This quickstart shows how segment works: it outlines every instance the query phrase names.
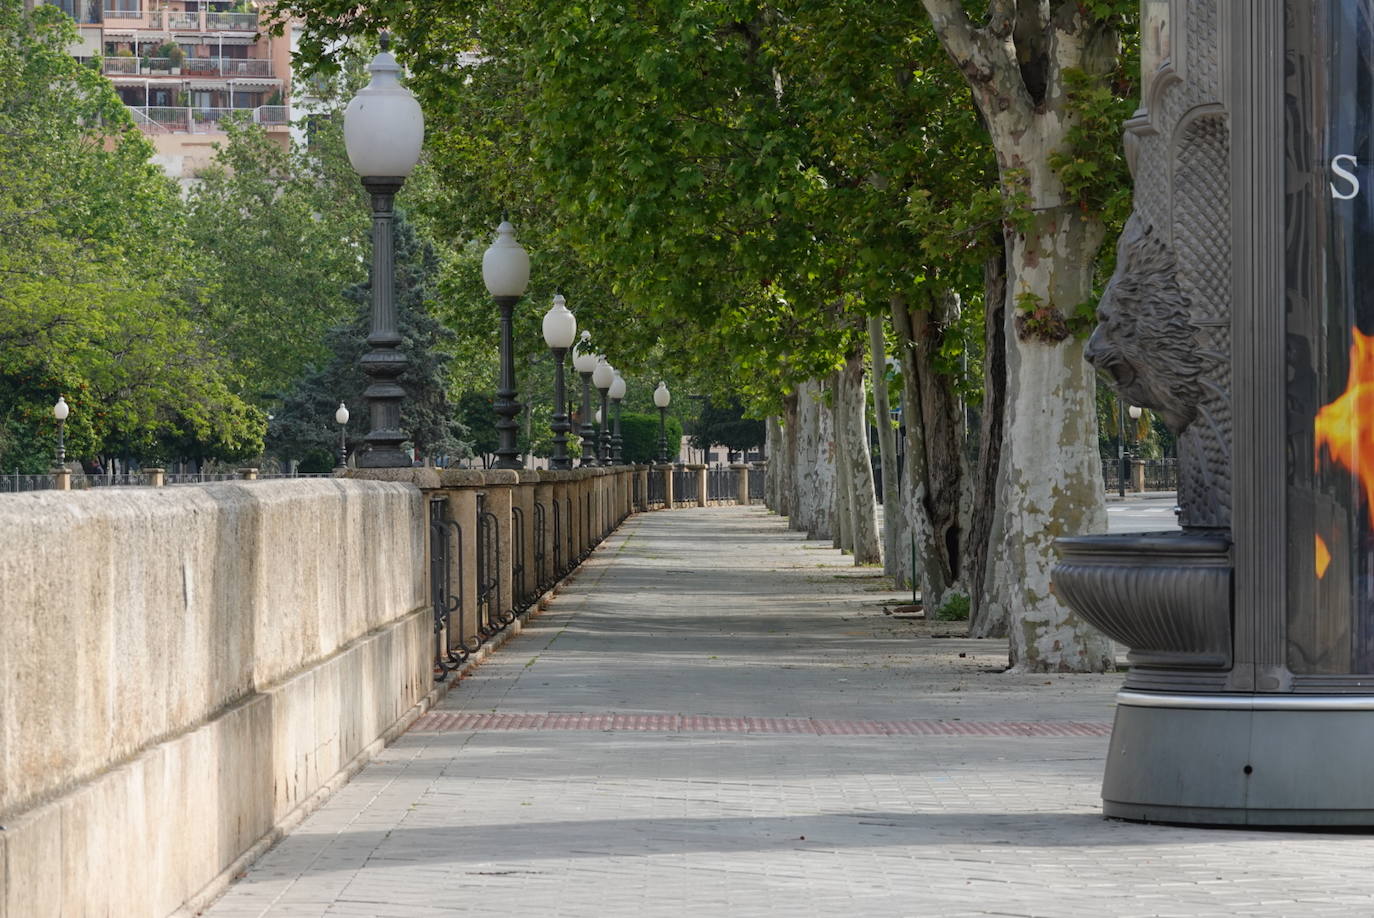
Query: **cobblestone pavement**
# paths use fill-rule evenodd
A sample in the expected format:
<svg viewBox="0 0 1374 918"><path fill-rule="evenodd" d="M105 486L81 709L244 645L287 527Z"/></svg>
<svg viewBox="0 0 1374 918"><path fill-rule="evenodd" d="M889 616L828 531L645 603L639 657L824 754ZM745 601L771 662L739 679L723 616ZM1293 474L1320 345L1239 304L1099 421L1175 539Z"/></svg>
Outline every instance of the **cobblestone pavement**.
<svg viewBox="0 0 1374 918"><path fill-rule="evenodd" d="M1186 829L1111 822L1100 818L1098 792L1116 675L1053 677L1004 674L1005 644L952 637L958 627L889 614L901 601L871 569L853 568L826 544L805 541L757 507L653 512L632 519L589 560L548 610L258 863L207 913L211 916L802 916L1362 916L1374 914L1374 838L1356 835Z"/></svg>

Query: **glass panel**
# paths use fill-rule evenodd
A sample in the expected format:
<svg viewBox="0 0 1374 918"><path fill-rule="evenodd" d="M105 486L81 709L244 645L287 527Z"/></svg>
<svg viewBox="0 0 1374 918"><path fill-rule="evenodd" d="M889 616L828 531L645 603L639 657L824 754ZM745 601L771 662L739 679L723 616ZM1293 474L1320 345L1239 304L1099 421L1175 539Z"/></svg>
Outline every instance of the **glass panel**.
<svg viewBox="0 0 1374 918"><path fill-rule="evenodd" d="M1374 136L1374 0L1289 0L1286 187L1287 285L1288 655L1289 669L1300 674L1365 674L1374 672L1374 254Z"/></svg>

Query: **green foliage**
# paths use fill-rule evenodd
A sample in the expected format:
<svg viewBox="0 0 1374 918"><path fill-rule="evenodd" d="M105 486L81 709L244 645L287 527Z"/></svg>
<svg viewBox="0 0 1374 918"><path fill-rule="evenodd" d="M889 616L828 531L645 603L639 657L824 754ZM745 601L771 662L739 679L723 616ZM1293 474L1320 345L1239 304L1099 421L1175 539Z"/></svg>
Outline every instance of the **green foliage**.
<svg viewBox="0 0 1374 918"><path fill-rule="evenodd" d="M420 238L413 224L399 213L395 225L395 247L397 324L408 366L399 381L406 391L401 420L420 458L467 456L469 446L460 441L465 431L448 399L448 348L455 335L434 319L433 312L439 266L435 248ZM370 424L363 392L368 382L359 369L359 360L370 348L366 340L370 326L371 285L358 283L346 291L345 300L353 308L350 320L330 330L324 340L331 359L320 369L305 376L284 399L271 426L269 445L286 458L338 454L339 430L333 416L340 400L349 406L350 453L359 447Z"/></svg>
<svg viewBox="0 0 1374 918"><path fill-rule="evenodd" d="M309 147L285 150L268 136L262 126L226 121L227 140L210 168L202 172L188 202L187 228L192 241L207 256L209 277L217 292L200 303L199 316L223 350L233 355L248 398L267 406L312 367L327 358L326 331L355 315L343 291L366 280L370 246L367 240L369 207L342 149L340 118L322 115L314 123Z"/></svg>
<svg viewBox="0 0 1374 918"><path fill-rule="evenodd" d="M955 592L947 595L935 614L935 619L939 621L968 621L970 614L971 604L970 599L967 595Z"/></svg>
<svg viewBox="0 0 1374 918"><path fill-rule="evenodd" d="M0 0L0 277L0 456L0 467L35 471L47 461L54 424L49 410L59 394L66 396L72 413L67 425L69 457L108 455L149 456L177 449L193 456L241 457L259 451L263 417L234 394L232 371L214 342L206 339L193 307L209 293L199 281L199 256L186 237L177 189L150 161L152 151L103 75L69 56L77 35L70 19L48 4L26 13L20 0Z"/></svg>
<svg viewBox="0 0 1374 918"><path fill-rule="evenodd" d="M660 420L658 414L636 413L623 413L621 418L622 456L626 463L648 463L657 462L659 458L660 430ZM683 430L681 421L675 417L668 417L665 422L668 458L672 459L676 457Z"/></svg>
<svg viewBox="0 0 1374 918"><path fill-rule="evenodd" d="M742 406L737 399L724 400L706 399L699 417L693 425L691 444L696 449L708 450L715 445L723 445L734 451L740 452L762 447L765 435L765 426L762 420L745 418Z"/></svg>

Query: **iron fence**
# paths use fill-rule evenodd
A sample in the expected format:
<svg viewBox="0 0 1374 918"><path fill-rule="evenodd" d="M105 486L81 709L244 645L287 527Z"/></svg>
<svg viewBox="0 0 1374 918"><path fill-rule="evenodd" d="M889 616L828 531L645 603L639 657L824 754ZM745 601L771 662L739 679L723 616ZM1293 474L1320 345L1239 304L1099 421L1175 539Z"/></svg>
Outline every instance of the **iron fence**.
<svg viewBox="0 0 1374 918"><path fill-rule="evenodd" d="M0 492L16 493L21 492L53 489L55 485L55 476L48 474L31 475L27 474L22 475L17 472L0 478Z"/></svg>
<svg viewBox="0 0 1374 918"><path fill-rule="evenodd" d="M464 634L463 611L464 578L463 569L463 531L458 522L447 517L447 499L441 498L430 501L430 527L431 545L430 568L434 642L434 678L441 682L468 658L470 651ZM452 572L455 567L458 572L458 586L456 592L452 587Z"/></svg>
<svg viewBox="0 0 1374 918"><path fill-rule="evenodd" d="M526 563L525 537L526 529L523 508L516 506L511 507L512 543L512 588L513 610L518 613L525 611L532 603L531 592L525 585Z"/></svg>
<svg viewBox="0 0 1374 918"><path fill-rule="evenodd" d="M751 502L760 502L765 499L766 475L766 466L756 466L750 469L748 480L748 496Z"/></svg>
<svg viewBox="0 0 1374 918"><path fill-rule="evenodd" d="M665 502L664 485L664 473L656 468L649 472L648 479L648 508L662 508Z"/></svg>
<svg viewBox="0 0 1374 918"><path fill-rule="evenodd" d="M707 469L707 496L708 502L717 504L735 501L737 494L737 470L727 467L718 466Z"/></svg>
<svg viewBox="0 0 1374 918"><path fill-rule="evenodd" d="M675 506L685 506L696 503L696 472L683 466L675 466L672 472L673 478L673 501Z"/></svg>
<svg viewBox="0 0 1374 918"><path fill-rule="evenodd" d="M1173 458L1145 460L1132 460L1128 458L1126 462L1125 491L1130 492L1136 489L1137 465L1143 469L1143 487L1145 491L1161 491L1178 490L1178 460ZM1121 463L1115 456L1103 457L1102 464L1105 489L1109 492L1117 492L1121 490Z"/></svg>

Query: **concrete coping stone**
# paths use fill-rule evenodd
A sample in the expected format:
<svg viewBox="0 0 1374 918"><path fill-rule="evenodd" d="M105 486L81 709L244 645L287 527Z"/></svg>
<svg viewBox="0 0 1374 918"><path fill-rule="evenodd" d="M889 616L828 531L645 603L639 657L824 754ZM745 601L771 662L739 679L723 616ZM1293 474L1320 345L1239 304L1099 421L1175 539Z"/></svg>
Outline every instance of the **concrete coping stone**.
<svg viewBox="0 0 1374 918"><path fill-rule="evenodd" d="M729 469L736 470L747 470L751 468L748 464L740 463L733 463L729 465Z"/></svg>
<svg viewBox="0 0 1374 918"><path fill-rule="evenodd" d="M486 471L479 469L443 469L440 474L441 486L447 488L472 487L482 487L486 482Z"/></svg>
<svg viewBox="0 0 1374 918"><path fill-rule="evenodd" d="M535 483L540 482L541 470L517 470L518 480L520 484Z"/></svg>
<svg viewBox="0 0 1374 918"><path fill-rule="evenodd" d="M508 469L493 469L484 471L485 485L489 487L496 486L512 486L518 484L520 480L520 471Z"/></svg>
<svg viewBox="0 0 1374 918"><path fill-rule="evenodd" d="M575 471L571 470L541 470L538 474L540 484L550 484L556 482L566 482L575 480Z"/></svg>
<svg viewBox="0 0 1374 918"><path fill-rule="evenodd" d="M684 467L690 470L705 470L708 466L704 464L688 464L684 466Z"/></svg>
<svg viewBox="0 0 1374 918"><path fill-rule="evenodd" d="M367 468L349 469L346 475L348 479L396 482L412 484L421 489L436 489L440 487L440 470L432 467L403 467L401 468Z"/></svg>

